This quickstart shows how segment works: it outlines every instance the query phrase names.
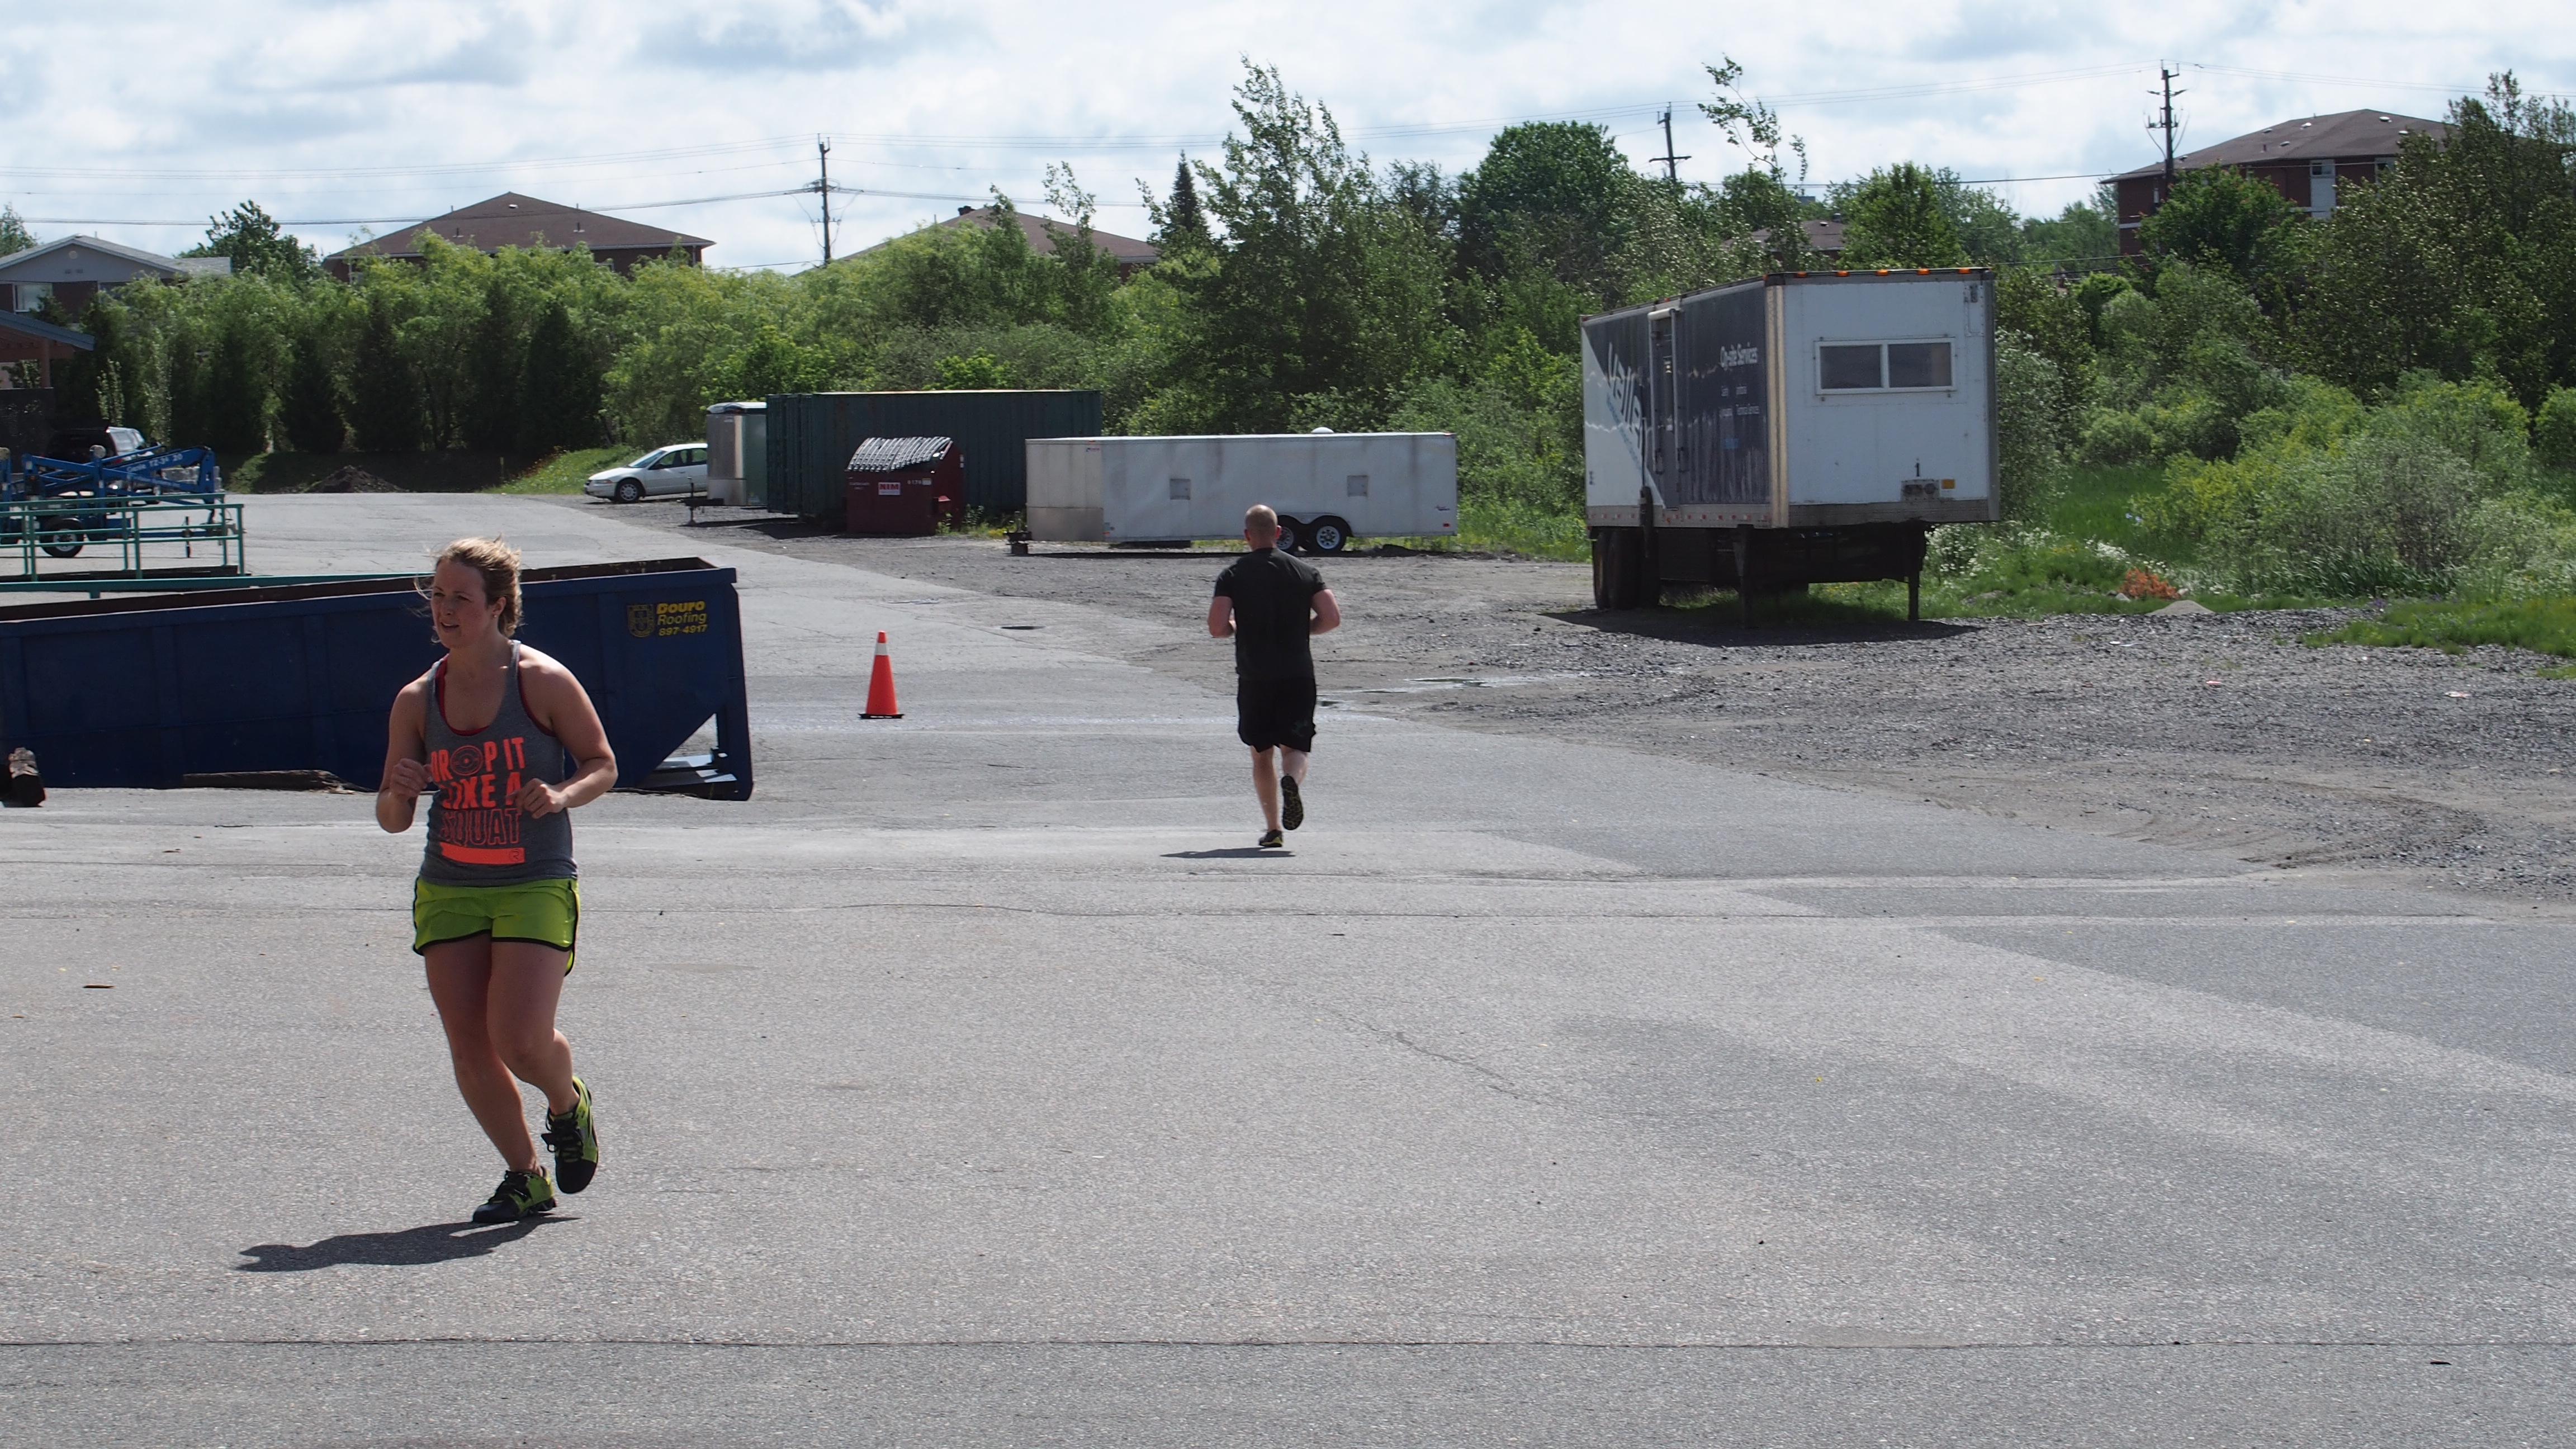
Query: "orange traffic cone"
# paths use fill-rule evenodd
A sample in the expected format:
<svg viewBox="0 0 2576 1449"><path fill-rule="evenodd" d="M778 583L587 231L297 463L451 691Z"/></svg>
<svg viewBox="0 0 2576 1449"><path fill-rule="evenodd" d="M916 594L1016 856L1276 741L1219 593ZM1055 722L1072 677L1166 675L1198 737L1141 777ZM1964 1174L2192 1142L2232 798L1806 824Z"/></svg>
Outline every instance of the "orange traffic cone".
<svg viewBox="0 0 2576 1449"><path fill-rule="evenodd" d="M898 706L892 673L886 633L881 630L878 635L867 701L863 717L869 719L902 718L902 714Z"/></svg>

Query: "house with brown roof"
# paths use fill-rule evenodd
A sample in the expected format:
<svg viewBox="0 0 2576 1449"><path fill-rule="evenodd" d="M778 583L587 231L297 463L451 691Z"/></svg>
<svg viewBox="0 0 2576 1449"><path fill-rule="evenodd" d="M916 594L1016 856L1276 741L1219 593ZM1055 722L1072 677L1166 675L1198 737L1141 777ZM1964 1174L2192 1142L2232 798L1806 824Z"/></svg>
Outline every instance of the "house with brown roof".
<svg viewBox="0 0 2576 1449"><path fill-rule="evenodd" d="M1812 251L1828 258L1839 258L1844 250L1845 222L1838 217L1830 219L1805 219L1800 224L1807 246ZM1771 228L1761 228L1749 234L1754 242L1767 245L1772 237Z"/></svg>
<svg viewBox="0 0 2576 1449"><path fill-rule="evenodd" d="M588 247L594 257L623 274L640 262L681 253L690 265L702 265L703 250L715 244L710 240L515 193L507 193L388 233L328 255L323 264L333 275L347 281L355 261L367 256L418 262L422 257L418 236L427 231L455 245L492 253L506 246L530 249Z"/></svg>
<svg viewBox="0 0 2576 1449"><path fill-rule="evenodd" d="M2294 206L2321 221L2333 211L2341 192L2395 166L2403 137L2424 134L2440 143L2450 130L2444 123L2371 109L2287 121L2176 157L2176 173L2224 165L2271 183ZM2166 185L2163 162L2159 161L2115 177L2120 252L2136 255L2139 224L2164 202Z"/></svg>
<svg viewBox="0 0 2576 1449"><path fill-rule="evenodd" d="M72 235L0 257L0 310L20 314L37 312L50 298L62 316L78 317L97 291L144 279L178 283L193 277L229 274L231 262L222 257L172 258L87 235Z"/></svg>
<svg viewBox="0 0 2576 1449"><path fill-rule="evenodd" d="M1159 259L1158 250L1152 243L1094 229L1091 234L1092 245L1116 259L1123 278L1154 265ZM1071 224L1014 210L1013 217L1035 254L1053 256L1059 235L1070 239L1077 229ZM936 224L941 230L971 226L987 230L996 224L1000 208L989 206L959 206L956 215ZM881 243L867 251L875 251L891 243Z"/></svg>

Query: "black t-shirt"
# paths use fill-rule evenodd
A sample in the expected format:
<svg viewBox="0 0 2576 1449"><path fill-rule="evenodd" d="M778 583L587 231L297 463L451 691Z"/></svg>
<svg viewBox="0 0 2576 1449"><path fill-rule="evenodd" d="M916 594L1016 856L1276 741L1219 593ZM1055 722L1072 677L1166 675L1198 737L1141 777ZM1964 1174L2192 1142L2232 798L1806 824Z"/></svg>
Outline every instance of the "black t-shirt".
<svg viewBox="0 0 2576 1449"><path fill-rule="evenodd" d="M1326 588L1316 568L1273 548L1249 551L1220 574L1213 593L1231 600L1236 628L1234 639L1238 676L1247 680L1310 680L1314 674L1310 644L1313 596Z"/></svg>

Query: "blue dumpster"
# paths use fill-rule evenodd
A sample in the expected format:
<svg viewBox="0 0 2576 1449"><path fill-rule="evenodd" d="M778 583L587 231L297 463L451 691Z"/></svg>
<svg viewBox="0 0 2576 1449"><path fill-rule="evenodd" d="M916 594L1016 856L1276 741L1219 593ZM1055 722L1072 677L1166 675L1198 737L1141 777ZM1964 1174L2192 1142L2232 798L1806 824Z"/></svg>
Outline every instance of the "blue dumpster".
<svg viewBox="0 0 2576 1449"><path fill-rule="evenodd" d="M50 786L172 788L198 777L320 770L371 790L379 781L393 696L440 657L416 578L372 577L324 583L0 607L0 750L31 748ZM753 781L735 571L691 558L530 570L521 575L525 617L518 637L571 668L595 702L620 763L619 785L747 800ZM710 718L716 725L716 748L706 756L670 758Z"/></svg>

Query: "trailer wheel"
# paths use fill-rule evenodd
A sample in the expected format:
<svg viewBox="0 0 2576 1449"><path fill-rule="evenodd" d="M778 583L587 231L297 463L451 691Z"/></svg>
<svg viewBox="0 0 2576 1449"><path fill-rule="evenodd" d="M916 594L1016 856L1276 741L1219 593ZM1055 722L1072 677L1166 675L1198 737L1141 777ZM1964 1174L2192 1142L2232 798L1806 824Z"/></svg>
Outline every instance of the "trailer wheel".
<svg viewBox="0 0 2576 1449"><path fill-rule="evenodd" d="M1348 524L1337 517L1327 516L1307 526L1303 534L1305 552L1329 555L1339 554L1347 547L1350 537Z"/></svg>
<svg viewBox="0 0 2576 1449"><path fill-rule="evenodd" d="M1644 599L1645 554L1643 531L1636 528L1606 527L1592 531L1593 590L1597 607L1606 611L1638 608Z"/></svg>
<svg viewBox="0 0 2576 1449"><path fill-rule="evenodd" d="M74 517L61 515L41 517L37 523L38 538L45 553L53 557L66 559L78 556L84 547L84 534Z"/></svg>

